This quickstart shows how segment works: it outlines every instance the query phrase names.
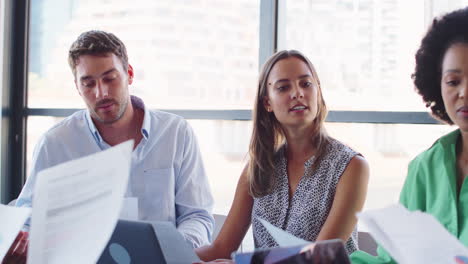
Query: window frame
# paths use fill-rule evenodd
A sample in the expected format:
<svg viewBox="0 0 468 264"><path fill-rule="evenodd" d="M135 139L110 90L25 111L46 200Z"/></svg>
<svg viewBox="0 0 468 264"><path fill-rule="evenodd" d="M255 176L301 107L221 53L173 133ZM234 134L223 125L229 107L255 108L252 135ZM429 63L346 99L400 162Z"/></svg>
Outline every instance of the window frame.
<svg viewBox="0 0 468 264"><path fill-rule="evenodd" d="M6 203L17 197L26 179L24 170L26 166L26 128L27 116L26 114L27 90L28 51L29 9L30 0L4 0L2 10L4 17L2 33L4 38L2 51L4 55L2 59L3 64L2 81L2 103L1 148L1 202Z"/></svg>
<svg viewBox="0 0 468 264"><path fill-rule="evenodd" d="M5 0L3 7L6 13L3 33L5 37L4 41L3 54L8 54L3 59L3 65L9 65L4 68L2 83L3 87L2 92L2 124L0 137L2 141L0 187L1 202L5 203L18 196L26 179L26 151L27 117L38 116L65 117L80 109L72 108L27 108L27 86L30 9L30 0ZM326 122L390 124L441 124L426 112L361 111L330 111L327 118ZM283 11L280 0L260 0L259 62L261 66L278 48L278 30L280 30L278 22L278 13ZM240 120L247 121L251 120L251 110L240 109L236 110L223 110L163 109L161 110L177 114L187 119L226 120ZM433 0L426 0L431 4Z"/></svg>

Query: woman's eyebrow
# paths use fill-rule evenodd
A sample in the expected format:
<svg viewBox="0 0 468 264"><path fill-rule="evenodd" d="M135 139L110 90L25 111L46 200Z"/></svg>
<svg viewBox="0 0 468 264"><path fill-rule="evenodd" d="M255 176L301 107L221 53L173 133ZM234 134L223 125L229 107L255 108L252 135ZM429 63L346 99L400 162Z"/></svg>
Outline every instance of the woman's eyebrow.
<svg viewBox="0 0 468 264"><path fill-rule="evenodd" d="M447 73L461 73L461 70L459 69L448 69L443 72L444 74Z"/></svg>

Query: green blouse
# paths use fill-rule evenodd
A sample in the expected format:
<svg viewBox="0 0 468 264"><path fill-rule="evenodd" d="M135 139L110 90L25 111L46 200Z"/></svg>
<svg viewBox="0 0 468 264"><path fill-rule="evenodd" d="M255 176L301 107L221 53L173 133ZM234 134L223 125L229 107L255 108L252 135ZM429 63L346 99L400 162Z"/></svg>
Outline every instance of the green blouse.
<svg viewBox="0 0 468 264"><path fill-rule="evenodd" d="M456 145L458 139L460 135L460 131L456 130L437 140L432 147L419 155L409 164L407 177L400 195L400 203L411 211L418 210L431 214L451 233L455 236L466 246L468 246L468 184L465 179L461 187L459 196L457 192ZM350 257L354 264L366 263L371 264L396 263L380 246L377 251L378 257L372 256L362 251L356 251Z"/></svg>

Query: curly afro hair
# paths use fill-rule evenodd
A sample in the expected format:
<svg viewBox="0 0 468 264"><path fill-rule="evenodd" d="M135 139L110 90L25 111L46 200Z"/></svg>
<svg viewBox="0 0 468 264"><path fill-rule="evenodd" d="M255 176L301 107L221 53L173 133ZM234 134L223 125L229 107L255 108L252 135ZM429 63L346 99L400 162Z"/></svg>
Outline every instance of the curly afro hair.
<svg viewBox="0 0 468 264"><path fill-rule="evenodd" d="M412 77L416 90L421 96L427 107L431 109L432 113L436 118L449 124L454 124L447 113L443 101L441 91L442 62L447 49L455 43L468 43L468 7L467 7L445 14L445 15L435 19L422 40L419 48L415 56L416 64L415 71Z"/></svg>

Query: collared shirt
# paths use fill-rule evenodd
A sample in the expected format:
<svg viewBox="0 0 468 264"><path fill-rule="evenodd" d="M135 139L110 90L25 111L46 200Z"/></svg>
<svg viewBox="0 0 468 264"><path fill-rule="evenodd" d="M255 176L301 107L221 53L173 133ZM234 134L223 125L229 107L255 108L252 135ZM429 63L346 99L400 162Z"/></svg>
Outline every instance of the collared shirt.
<svg viewBox="0 0 468 264"><path fill-rule="evenodd" d="M400 195L400 203L411 211L419 210L432 215L443 225L446 230L456 237L466 246L468 246L468 184L466 178L459 191L457 191L456 144L460 136L460 130L456 130L437 140L432 147L420 154L409 164L408 173L406 180ZM353 263L385 264L396 263L382 247L378 247L378 256L374 257L361 251L357 251L350 257Z"/></svg>
<svg viewBox="0 0 468 264"><path fill-rule="evenodd" d="M143 137L137 147L133 150L130 177L125 197L136 197L138 201L139 220L154 221L169 221L175 224L187 241L197 248L210 242L214 221L211 212L213 205L213 200L195 135L188 123L182 118L174 114L146 109L142 100L132 95L131 99L133 106L144 110L144 118L141 131ZM93 123L89 111L83 110L75 113L53 127L41 137L34 151L31 171L26 183L17 201L16 206L32 207L32 197L37 175L39 171L61 163L83 157L112 147L104 141Z"/></svg>

